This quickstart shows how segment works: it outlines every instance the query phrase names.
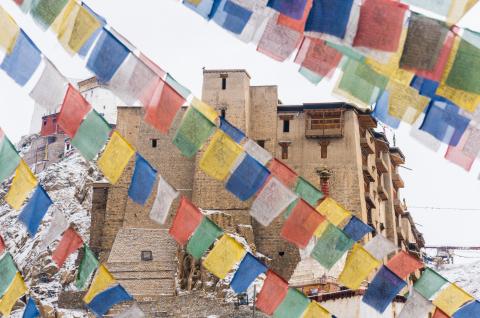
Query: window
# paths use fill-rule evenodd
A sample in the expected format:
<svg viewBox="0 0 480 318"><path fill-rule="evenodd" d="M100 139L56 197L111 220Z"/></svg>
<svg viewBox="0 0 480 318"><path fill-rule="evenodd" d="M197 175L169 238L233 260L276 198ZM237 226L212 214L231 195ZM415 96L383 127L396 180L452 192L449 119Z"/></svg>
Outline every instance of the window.
<svg viewBox="0 0 480 318"><path fill-rule="evenodd" d="M55 143L57 139L56 136L48 136L47 139L48 144L50 144Z"/></svg>
<svg viewBox="0 0 480 318"><path fill-rule="evenodd" d="M284 251L280 251L279 253L278 251L279 256L284 256L285 254L285 252Z"/></svg>
<svg viewBox="0 0 480 318"><path fill-rule="evenodd" d="M226 117L226 109L221 109L221 117L225 119Z"/></svg>
<svg viewBox="0 0 480 318"><path fill-rule="evenodd" d="M46 126L47 124L47 120L45 120L47 119L43 120L43 126Z"/></svg>
<svg viewBox="0 0 480 318"><path fill-rule="evenodd" d="M327 153L328 146L330 142L327 140L322 140L319 142L321 149L321 158L323 159L327 158L328 152Z"/></svg>
<svg viewBox="0 0 480 318"><path fill-rule="evenodd" d="M290 130L290 120L283 120L283 132L289 132Z"/></svg>
<svg viewBox="0 0 480 318"><path fill-rule="evenodd" d="M153 256L152 251L147 250L145 251L141 251L141 260L144 261L151 261L153 260Z"/></svg>
<svg viewBox="0 0 480 318"><path fill-rule="evenodd" d="M151 144L152 148L157 148L157 143L158 139L151 139Z"/></svg>
<svg viewBox="0 0 480 318"><path fill-rule="evenodd" d="M279 145L280 145L282 149L282 153L281 158L284 160L288 159L288 148L290 144L290 142L280 142Z"/></svg>
<svg viewBox="0 0 480 318"><path fill-rule="evenodd" d="M223 78L222 79L222 90L226 90L227 80L225 77Z"/></svg>
<svg viewBox="0 0 480 318"><path fill-rule="evenodd" d="M265 148L265 140L258 140L256 141L259 146L263 148Z"/></svg>

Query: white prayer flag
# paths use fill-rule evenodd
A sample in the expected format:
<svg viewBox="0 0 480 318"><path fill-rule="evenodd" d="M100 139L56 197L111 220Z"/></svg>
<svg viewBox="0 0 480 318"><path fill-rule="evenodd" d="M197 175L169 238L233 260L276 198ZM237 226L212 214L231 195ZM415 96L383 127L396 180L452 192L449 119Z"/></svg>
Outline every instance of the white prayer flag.
<svg viewBox="0 0 480 318"><path fill-rule="evenodd" d="M397 250L397 246L392 242L386 238L382 235L376 235L373 239L366 243L364 247L370 254L376 258L376 259L381 260L388 255L393 252Z"/></svg>
<svg viewBox="0 0 480 318"><path fill-rule="evenodd" d="M38 81L32 90L29 95L38 105L50 112L55 112L59 108L63 101L67 88L67 80L48 59L44 58L43 61L45 66L41 75Z"/></svg>
<svg viewBox="0 0 480 318"><path fill-rule="evenodd" d="M115 317L116 318L144 318L145 316L145 315L141 309L140 309L136 303L134 304L126 310Z"/></svg>
<svg viewBox="0 0 480 318"><path fill-rule="evenodd" d="M244 150L251 156L259 162L264 165L265 165L272 159L272 155L266 150L260 146L254 141L250 139L248 139L244 146Z"/></svg>
<svg viewBox="0 0 480 318"><path fill-rule="evenodd" d="M49 229L47 233L43 239L40 243L40 250L44 250L52 243L58 238L59 238L64 231L69 227L69 223L62 211L56 210L53 215Z"/></svg>
<svg viewBox="0 0 480 318"><path fill-rule="evenodd" d="M432 302L423 297L420 293L418 293L411 287L407 301L402 310L398 318L426 317L428 317L428 315L432 310L434 306Z"/></svg>
<svg viewBox="0 0 480 318"><path fill-rule="evenodd" d="M179 196L179 192L177 191L160 176L157 190L157 194L150 213L150 218L154 221L160 224L164 224L166 220L171 206L173 201Z"/></svg>

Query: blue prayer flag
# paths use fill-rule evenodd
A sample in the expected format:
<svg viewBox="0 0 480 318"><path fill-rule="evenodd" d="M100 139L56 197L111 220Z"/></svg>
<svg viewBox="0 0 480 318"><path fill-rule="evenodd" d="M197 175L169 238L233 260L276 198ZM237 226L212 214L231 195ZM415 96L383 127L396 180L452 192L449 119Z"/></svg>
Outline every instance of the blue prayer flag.
<svg viewBox="0 0 480 318"><path fill-rule="evenodd" d="M305 31L310 31L323 33L333 35L343 39L345 35L352 8L353 0L314 0L311 10L306 23Z"/></svg>
<svg viewBox="0 0 480 318"><path fill-rule="evenodd" d="M100 84L101 83L106 83L110 80L126 58L130 52L126 46L107 30L103 27L100 37L89 58L87 64L87 68L95 74Z"/></svg>
<svg viewBox="0 0 480 318"><path fill-rule="evenodd" d="M376 119L382 122L388 126L395 129L398 128L400 124L400 120L394 117L389 114L389 95L388 91L383 91L376 102L376 104L374 110L372 114Z"/></svg>
<svg viewBox="0 0 480 318"><path fill-rule="evenodd" d="M388 306L394 299L399 292L408 284L395 274L389 270L386 266L382 266L376 275L373 280L369 285L367 290L364 295L362 301L372 307L379 312L383 313Z"/></svg>
<svg viewBox="0 0 480 318"><path fill-rule="evenodd" d="M247 200L260 190L266 181L270 173L268 169L246 153L244 158L237 168L233 172L226 184L226 189L243 201Z"/></svg>
<svg viewBox="0 0 480 318"><path fill-rule="evenodd" d="M253 12L229 0L227 0L223 9L227 14L226 18L222 26L222 27L231 32L237 34L241 34L246 25L250 19Z"/></svg>
<svg viewBox="0 0 480 318"><path fill-rule="evenodd" d="M298 20L302 19L306 4L308 0L269 0L267 6L268 6L283 14L292 18Z"/></svg>
<svg viewBox="0 0 480 318"><path fill-rule="evenodd" d="M78 52L78 56L85 57L93 44L95 43L95 41L101 33L102 29L102 28L98 28L92 35L84 44ZM107 22L106 19L95 12L83 2L82 1L82 6L91 14L97 19L101 26L101 27L105 26Z"/></svg>
<svg viewBox="0 0 480 318"><path fill-rule="evenodd" d="M344 233L352 239L352 240L357 241L361 240L365 235L372 232L373 228L367 224L366 224L358 218L354 216L353 216L343 230Z"/></svg>
<svg viewBox="0 0 480 318"><path fill-rule="evenodd" d="M235 142L240 143L245 137L245 135L242 131L231 124L223 117L220 117L220 129L232 138Z"/></svg>
<svg viewBox="0 0 480 318"><path fill-rule="evenodd" d="M438 82L424 78L418 76L414 76L410 85L412 87L419 91L419 94L425 96L432 98L435 97L435 93L437 89L439 86L439 82Z"/></svg>
<svg viewBox="0 0 480 318"><path fill-rule="evenodd" d="M128 301L132 301L133 297L120 285L116 285L109 288L95 296L90 303L87 304L87 307L98 317L102 317L115 305L122 302Z"/></svg>
<svg viewBox="0 0 480 318"><path fill-rule="evenodd" d="M480 302L478 301L474 301L467 304L462 307L456 312L454 314L451 318L465 318L480 317Z"/></svg>
<svg viewBox="0 0 480 318"><path fill-rule="evenodd" d="M139 204L144 205L151 193L155 183L157 174L157 170L152 167L149 162L144 159L140 154L136 153L136 160L134 174L133 174L128 192L129 197L135 202Z"/></svg>
<svg viewBox="0 0 480 318"><path fill-rule="evenodd" d="M203 0L197 5L193 4L186 0L183 0L183 4L187 7L195 12L201 16L205 19L209 20L211 17L211 12L216 10L219 1L217 0Z"/></svg>
<svg viewBox="0 0 480 318"><path fill-rule="evenodd" d="M35 236L39 226L48 209L52 205L52 201L44 189L39 185L38 185L33 195L23 209L18 218L27 228L28 233L31 237Z"/></svg>
<svg viewBox="0 0 480 318"><path fill-rule="evenodd" d="M40 313L36 305L34 300L31 298L29 298L25 309L22 317L25 318L33 318L40 317Z"/></svg>
<svg viewBox="0 0 480 318"><path fill-rule="evenodd" d="M235 273L230 285L230 286L237 294L245 292L253 281L261 274L266 272L268 267L250 253L247 253L240 264L238 269Z"/></svg>
<svg viewBox="0 0 480 318"><path fill-rule="evenodd" d="M28 36L21 30L17 37L15 46L10 54L6 55L0 67L2 69L17 83L22 86L26 84L40 64L41 60L41 52Z"/></svg>

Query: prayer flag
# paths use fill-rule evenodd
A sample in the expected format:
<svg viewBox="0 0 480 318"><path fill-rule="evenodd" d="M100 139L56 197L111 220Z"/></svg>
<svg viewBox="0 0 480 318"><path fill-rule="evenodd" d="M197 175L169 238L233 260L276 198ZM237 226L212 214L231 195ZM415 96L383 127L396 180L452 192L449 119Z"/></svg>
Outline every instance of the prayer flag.
<svg viewBox="0 0 480 318"><path fill-rule="evenodd" d="M315 0L311 10L306 24L305 31L310 31L328 34L343 39L345 36L352 9L353 0Z"/></svg>
<svg viewBox="0 0 480 318"><path fill-rule="evenodd" d="M386 88L389 92L389 115L408 123L413 124L424 111L430 102L429 98L420 95L417 90L413 89L413 88L394 81L390 81Z"/></svg>
<svg viewBox="0 0 480 318"><path fill-rule="evenodd" d="M72 145L79 150L82 155L86 160L91 161L95 158L102 148L107 142L112 129L103 116L99 115L96 110L92 109L88 114L78 129L72 141Z"/></svg>
<svg viewBox="0 0 480 318"><path fill-rule="evenodd" d="M452 318L463 318L480 317L480 302L477 300L474 301L462 307L457 311L455 313Z"/></svg>
<svg viewBox="0 0 480 318"><path fill-rule="evenodd" d="M86 306L99 317L103 317L113 306L122 302L131 301L134 299L121 285L116 285L109 288L95 296Z"/></svg>
<svg viewBox="0 0 480 318"><path fill-rule="evenodd" d="M12 256L8 251L0 259L0 298L3 297L6 292L14 279L18 271Z"/></svg>
<svg viewBox="0 0 480 318"><path fill-rule="evenodd" d="M135 302L133 305L123 312L115 316L115 318L145 318L145 314L143 312L138 306Z"/></svg>
<svg viewBox="0 0 480 318"><path fill-rule="evenodd" d="M272 159L272 155L266 150L260 146L254 141L250 139L248 139L246 143L245 143L243 147L245 151L246 152L256 160L265 166L266 166L268 162Z"/></svg>
<svg viewBox="0 0 480 318"><path fill-rule="evenodd" d="M130 159L135 153L134 148L116 131L114 131L103 153L100 157L97 162L98 166L107 179L113 184L116 184L122 174Z"/></svg>
<svg viewBox="0 0 480 318"><path fill-rule="evenodd" d="M361 220L355 216L352 216L352 217L346 226L344 227L343 232L353 240L356 241L360 241L363 237L369 233L373 232L374 230L372 227L366 224Z"/></svg>
<svg viewBox="0 0 480 318"><path fill-rule="evenodd" d="M243 201L250 199L254 194L258 192L265 183L270 174L267 168L262 165L253 158L247 154L243 158L238 166L232 172L225 186L227 190L234 194L238 198Z"/></svg>
<svg viewBox="0 0 480 318"><path fill-rule="evenodd" d="M26 163L22 159L17 168L11 185L5 197L5 201L13 208L16 210L20 209L27 197L35 187L38 182L36 178Z"/></svg>
<svg viewBox="0 0 480 318"><path fill-rule="evenodd" d="M21 29L16 39L15 45L11 53L5 56L0 66L0 69L4 70L15 82L21 86L25 85L38 67L41 61L41 53L40 51L29 37Z"/></svg>
<svg viewBox="0 0 480 318"><path fill-rule="evenodd" d="M109 31L104 28L87 62L87 68L95 74L99 83L108 83L119 68L130 52L128 48Z"/></svg>
<svg viewBox="0 0 480 318"><path fill-rule="evenodd" d="M239 143L245 138L245 134L242 131L231 124L223 117L220 117L220 129L229 136L236 142Z"/></svg>
<svg viewBox="0 0 480 318"><path fill-rule="evenodd" d="M216 119L217 119L218 115L217 111L213 107L206 103L200 100L195 97L193 97L191 103L192 106L206 118L213 123L215 123ZM232 139L234 139L233 136Z"/></svg>
<svg viewBox="0 0 480 318"><path fill-rule="evenodd" d="M297 20L301 19L303 16L305 7L307 3L307 0L269 0L267 5L277 11L285 15Z"/></svg>
<svg viewBox="0 0 480 318"><path fill-rule="evenodd" d="M18 220L26 226L28 232L30 237L34 237L40 225L43 218L47 212L49 208L53 203L49 196L43 188L42 186L38 185L33 195L27 203L20 214Z"/></svg>
<svg viewBox="0 0 480 318"><path fill-rule="evenodd" d="M480 94L480 75L474 71L480 67L480 48L472 44L465 40L461 40L461 41L456 54L455 60L446 80L447 85L456 89L476 94ZM480 34L476 36L480 38Z"/></svg>
<svg viewBox="0 0 480 318"><path fill-rule="evenodd" d="M275 273L268 269L266 276L263 286L259 293L257 297L256 303L256 307L263 312L268 315L273 315L275 311L283 301L286 296L288 292L288 283Z"/></svg>
<svg viewBox="0 0 480 318"><path fill-rule="evenodd" d="M429 300L424 298L421 294L417 293L414 289L411 289L407 301L402 309L400 313L399 318L425 317L428 317L428 315L432 310L434 306L432 304Z"/></svg>
<svg viewBox="0 0 480 318"><path fill-rule="evenodd" d="M454 25L459 22L462 18L471 8L477 4L478 0L452 0L452 4L449 10L447 17L447 23L451 25Z"/></svg>
<svg viewBox="0 0 480 318"><path fill-rule="evenodd" d="M76 133L80 126L83 120L92 109L92 107L85 98L81 95L79 91L69 84L58 118L58 124L66 134L72 138L76 135Z"/></svg>
<svg viewBox="0 0 480 318"><path fill-rule="evenodd" d="M28 301L22 317L25 318L35 318L40 317L40 313L36 305L34 300L30 297Z"/></svg>
<svg viewBox="0 0 480 318"><path fill-rule="evenodd" d="M86 9L91 15L95 17L100 24L102 28L97 29L88 40L84 44L78 52L78 55L83 58L84 57L88 54L91 48L98 38L102 31L104 26L106 25L106 21L104 17L101 16L95 12L83 2L82 3L82 7Z"/></svg>
<svg viewBox="0 0 480 318"><path fill-rule="evenodd" d="M435 310L435 311L432 318L450 318L450 316L449 316L442 311L437 307Z"/></svg>
<svg viewBox="0 0 480 318"><path fill-rule="evenodd" d="M456 311L462 306L466 303L475 299L462 289L455 284L450 284L445 288L443 289L437 294L433 300L433 304L439 308L449 316L453 316Z"/></svg>
<svg viewBox="0 0 480 318"><path fill-rule="evenodd" d="M256 50L278 61L282 62L290 56L300 44L304 34L283 25L279 25L277 22L277 18L276 16L270 19L260 40Z"/></svg>
<svg viewBox="0 0 480 318"><path fill-rule="evenodd" d="M306 68L300 67L299 71L297 71L309 81L313 84L316 85L320 83L323 78L323 76L317 75L319 74L313 72Z"/></svg>
<svg viewBox="0 0 480 318"><path fill-rule="evenodd" d="M70 255L76 251L83 245L83 241L79 234L71 227L64 232L61 240L57 247L52 256L53 261L54 261L58 268L62 267L65 261Z"/></svg>
<svg viewBox="0 0 480 318"><path fill-rule="evenodd" d="M33 4L30 13L37 24L44 30L48 29L59 15L67 4L68 0L37 0L33 2Z"/></svg>
<svg viewBox="0 0 480 318"><path fill-rule="evenodd" d="M423 262L415 258L405 251L401 251L391 258L386 265L391 271L401 278L405 279L412 273L424 266Z"/></svg>
<svg viewBox="0 0 480 318"><path fill-rule="evenodd" d="M200 160L199 166L205 173L215 179L221 181L225 180L243 149L228 136L220 130L217 130L213 136L205 152Z"/></svg>
<svg viewBox="0 0 480 318"><path fill-rule="evenodd" d="M3 135L3 133L0 128L0 182L2 182L6 179L10 177L16 169L20 163L21 159L14 146L11 142L7 137Z"/></svg>
<svg viewBox="0 0 480 318"><path fill-rule="evenodd" d="M259 193L253 203L251 207L250 213L255 219L257 221L264 226L267 226L298 197L273 176L270 179Z"/></svg>
<svg viewBox="0 0 480 318"><path fill-rule="evenodd" d="M342 58L342 54L335 49L327 45L325 41L313 38L305 37L295 59L295 63L299 64L303 67L323 77L330 76L339 64Z"/></svg>
<svg viewBox="0 0 480 318"><path fill-rule="evenodd" d="M44 238L40 241L39 246L42 251L44 250L59 237L60 237L63 232L69 227L69 222L65 217L63 211L55 210L47 233Z"/></svg>
<svg viewBox="0 0 480 318"><path fill-rule="evenodd" d="M396 245L391 241L386 238L380 234L378 234L365 244L364 248L373 256L377 259L381 260L398 249Z"/></svg>
<svg viewBox="0 0 480 318"><path fill-rule="evenodd" d="M389 114L389 93L385 89L378 98L376 102L374 110L372 114L375 118L390 127L396 129L400 126L400 120L390 115Z"/></svg>
<svg viewBox="0 0 480 318"><path fill-rule="evenodd" d="M173 144L176 145L183 155L189 158L193 157L199 150L213 133L215 130L215 125L194 107L189 107L183 117L179 127L173 139Z"/></svg>
<svg viewBox="0 0 480 318"><path fill-rule="evenodd" d="M152 167L150 163L143 158L139 153L136 153L136 157L135 168L134 173L131 180L128 192L128 196L135 202L139 204L144 205L148 199L153 189L154 185L156 181L157 174L157 170Z"/></svg>
<svg viewBox="0 0 480 318"><path fill-rule="evenodd" d="M8 54L10 54L14 48L17 37L20 31L19 27L9 14L2 8L0 8L0 30L2 30L0 37L0 47Z"/></svg>
<svg viewBox="0 0 480 318"><path fill-rule="evenodd" d="M279 160L275 158L269 164L269 169L272 175L273 176L279 180L286 186L290 188L295 186L297 181L298 175L289 167L285 164Z"/></svg>
<svg viewBox="0 0 480 318"><path fill-rule="evenodd" d="M372 271L376 268L381 265L381 262L374 257L359 244L355 244L352 249L348 254L345 266L339 277L339 282L350 289L355 290L359 288L364 280L366 280Z"/></svg>
<svg viewBox="0 0 480 318"><path fill-rule="evenodd" d="M177 212L173 220L169 233L180 245L184 246L202 221L204 217L198 208L191 203L187 198L182 196Z"/></svg>
<svg viewBox="0 0 480 318"><path fill-rule="evenodd" d="M67 80L47 58L43 57L43 62L45 66L39 79L29 95L36 103L51 113L56 112L60 105L62 105L67 88Z"/></svg>
<svg viewBox="0 0 480 318"><path fill-rule="evenodd" d="M287 294L281 303L275 311L273 317L278 318L300 318L306 310L309 305L310 301L303 293L293 288L289 288Z"/></svg>
<svg viewBox="0 0 480 318"><path fill-rule="evenodd" d="M17 272L7 291L0 300L0 313L7 318L10 314L17 300L25 294L27 290L23 279L20 273Z"/></svg>
<svg viewBox="0 0 480 318"><path fill-rule="evenodd" d="M467 171L471 171L470 170L480 150L479 148L480 146L480 130L476 128L470 126L465 133L464 133L457 146L449 146L445 155L446 159L460 166Z"/></svg>
<svg viewBox="0 0 480 318"><path fill-rule="evenodd" d="M188 99L191 94L191 91L173 78L170 73L166 73L165 81L170 87L186 100ZM196 99L194 96L191 103L194 104ZM159 74L158 69L155 73ZM158 66L155 67L158 68Z"/></svg>
<svg viewBox="0 0 480 318"><path fill-rule="evenodd" d="M385 310L394 299L401 290L408 284L397 276L386 267L383 265L370 284L366 292L363 297L362 301L370 306L382 314Z"/></svg>
<svg viewBox="0 0 480 318"><path fill-rule="evenodd" d="M238 263L242 260L246 253L246 251L244 247L234 239L228 235L224 234L221 239L217 241L210 253L206 257L202 265L209 271L217 277L221 279L224 279L232 268Z"/></svg>
<svg viewBox="0 0 480 318"><path fill-rule="evenodd" d="M419 91L419 94L425 96L432 98L436 97L436 91L441 83L437 82L436 82L426 78L418 77L420 76L415 76L412 80L410 84L410 86L414 88Z"/></svg>
<svg viewBox="0 0 480 318"><path fill-rule="evenodd" d="M332 318L332 315L324 308L318 303L315 301L311 301L307 308L307 309L302 317L303 318Z"/></svg>
<svg viewBox="0 0 480 318"><path fill-rule="evenodd" d="M277 22L279 25L283 25L288 27L299 32L304 32L307 19L308 19L309 14L312 7L313 0L307 0L306 3L305 7L303 11L302 16L300 19L295 19L287 15L281 14L279 16Z"/></svg>
<svg viewBox="0 0 480 318"><path fill-rule="evenodd" d="M451 4L452 0L402 0L402 2L409 4L413 6L421 8L435 13L441 16L446 17L449 11Z"/></svg>
<svg viewBox="0 0 480 318"><path fill-rule="evenodd" d="M311 254L311 257L318 261L320 265L324 267L329 270L340 260L343 256L355 243L355 242L346 236L342 231L332 224L329 224L324 233L319 237L317 242Z"/></svg>
<svg viewBox="0 0 480 318"><path fill-rule="evenodd" d="M308 203L313 206L315 206L318 202L318 201L324 197L324 194L315 187L312 184L302 177L299 177L296 184L295 189L295 193L305 200Z"/></svg>
<svg viewBox="0 0 480 318"><path fill-rule="evenodd" d="M300 248L306 248L315 231L318 227L325 219L324 217L315 211L315 209L302 199L300 199L293 209L291 214L284 223L281 232L281 236L288 241L291 242Z"/></svg>
<svg viewBox="0 0 480 318"><path fill-rule="evenodd" d="M265 273L268 269L268 267L250 253L247 253L240 264L239 267L235 273L230 285L234 292L238 294L246 292L249 287L255 280L259 275Z"/></svg>
<svg viewBox="0 0 480 318"><path fill-rule="evenodd" d="M187 252L191 255L196 259L200 259L204 254L223 232L217 225L208 218L204 217L202 221L195 231L192 236L189 240L187 246Z"/></svg>
<svg viewBox="0 0 480 318"><path fill-rule="evenodd" d="M209 20L213 7L216 2L219 2L219 0L183 0L182 3L188 8L192 10L201 16L205 19Z"/></svg>
<svg viewBox="0 0 480 318"><path fill-rule="evenodd" d="M75 285L78 289L83 290L87 287L87 282L90 277L100 265L99 262L89 247L84 243L83 252L83 257L81 261L78 269L78 273L76 279Z"/></svg>
<svg viewBox="0 0 480 318"><path fill-rule="evenodd" d="M162 176L159 176L159 180L158 185L156 197L149 215L152 220L160 224L164 224L168 216L169 211L173 201L178 197L179 193L170 185L166 182Z"/></svg>
<svg viewBox="0 0 480 318"><path fill-rule="evenodd" d="M248 22L253 12L230 0L223 0L220 5L215 14L213 18L215 22L225 29L235 34L241 34L243 30Z"/></svg>
<svg viewBox="0 0 480 318"><path fill-rule="evenodd" d="M326 197L317 207L316 210L321 214L326 217L329 222L336 226L340 224L349 217L351 216L351 213L343 207L330 197Z"/></svg>
<svg viewBox="0 0 480 318"><path fill-rule="evenodd" d="M115 284L116 282L114 278L105 266L102 263L99 267L87 293L84 295L83 301L88 304L100 293Z"/></svg>
<svg viewBox="0 0 480 318"><path fill-rule="evenodd" d="M415 282L413 286L417 292L427 299L431 299L448 281L439 274L430 268L426 267L419 279Z"/></svg>

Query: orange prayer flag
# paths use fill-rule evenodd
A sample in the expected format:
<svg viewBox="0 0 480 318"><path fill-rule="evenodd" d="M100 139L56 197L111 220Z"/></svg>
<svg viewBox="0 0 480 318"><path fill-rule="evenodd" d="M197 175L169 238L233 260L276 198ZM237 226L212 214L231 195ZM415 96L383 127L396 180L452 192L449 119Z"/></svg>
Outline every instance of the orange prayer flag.
<svg viewBox="0 0 480 318"><path fill-rule="evenodd" d="M407 279L408 275L417 270L424 267L424 263L415 258L405 251L401 251L395 255L392 259L390 259L386 265L390 270L403 279Z"/></svg>
<svg viewBox="0 0 480 318"><path fill-rule="evenodd" d="M52 256L52 258L56 264L58 268L61 268L68 256L76 251L83 246L83 240L79 235L74 229L70 227L64 233L60 242Z"/></svg>
<svg viewBox="0 0 480 318"><path fill-rule="evenodd" d="M68 89L63 102L58 119L58 124L67 135L72 138L74 137L83 120L90 111L91 111L92 107L84 98L77 89L76 89L69 83Z"/></svg>
<svg viewBox="0 0 480 318"><path fill-rule="evenodd" d="M288 291L288 283L275 273L273 271L269 270L266 275L265 281L256 301L256 307L263 312L268 315L273 315L273 314L277 308L282 302L286 296Z"/></svg>
<svg viewBox="0 0 480 318"><path fill-rule="evenodd" d="M279 180L285 185L288 187L292 188L296 183L298 176L292 169L277 159L275 159L270 162L269 167L268 167L272 175L276 177Z"/></svg>
<svg viewBox="0 0 480 318"><path fill-rule="evenodd" d="M181 246L185 245L193 234L196 229L200 224L204 216L202 214L199 209L195 206L186 198L182 197L176 214L173 220L169 233Z"/></svg>

